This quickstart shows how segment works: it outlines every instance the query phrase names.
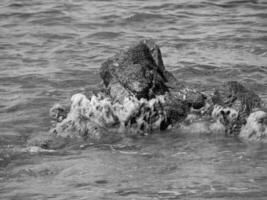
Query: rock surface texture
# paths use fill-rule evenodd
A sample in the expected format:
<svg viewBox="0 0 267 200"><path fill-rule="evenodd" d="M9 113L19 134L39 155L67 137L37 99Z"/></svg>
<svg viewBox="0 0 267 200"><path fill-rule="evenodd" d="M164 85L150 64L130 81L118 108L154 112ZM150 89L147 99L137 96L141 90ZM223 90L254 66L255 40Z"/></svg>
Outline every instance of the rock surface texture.
<svg viewBox="0 0 267 200"><path fill-rule="evenodd" d="M203 94L195 90L187 88L180 84L171 73L166 70L162 59L160 50L153 40L142 40L125 51L123 51L108 59L102 64L100 71L100 75L103 81L105 91L113 98L116 100L122 101L127 95L132 95L139 99L144 98L148 100L154 98L158 95L163 95L167 93L171 93L173 97L186 102L190 106L196 107L198 108L203 106L205 98Z"/></svg>

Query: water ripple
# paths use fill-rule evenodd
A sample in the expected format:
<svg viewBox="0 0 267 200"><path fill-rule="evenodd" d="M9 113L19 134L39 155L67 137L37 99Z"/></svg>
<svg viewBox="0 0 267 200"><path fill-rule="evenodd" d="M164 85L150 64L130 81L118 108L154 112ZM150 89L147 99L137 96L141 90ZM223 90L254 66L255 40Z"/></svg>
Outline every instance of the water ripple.
<svg viewBox="0 0 267 200"><path fill-rule="evenodd" d="M125 146L139 146L132 151L112 151L108 148L89 147L83 151L74 151L75 156L65 152L59 155L32 155L16 150L25 144L25 139L30 135L47 132L51 125L48 116L48 110L56 102L69 103L71 97L74 93L81 92L86 94L95 89L100 81L98 70L104 60L137 40L148 37L154 38L161 48L164 61L167 69L172 71L177 78L192 86L210 92L217 86L228 80L239 80L267 100L267 35L267 0L204 0L192 1L182 0L178 1L168 0L163 1L120 0L116 1L98 0L93 1L75 0L1 0L0 5L0 142L0 181L5 180L0 188L1 196L5 199L82 199L90 197L94 199L120 199L124 198L149 199L195 199L218 198L231 199L236 198L255 198L263 199L266 195L266 146L252 149L239 141L218 136L211 138L182 135L175 129L173 134L154 135L150 137L125 141Z"/></svg>

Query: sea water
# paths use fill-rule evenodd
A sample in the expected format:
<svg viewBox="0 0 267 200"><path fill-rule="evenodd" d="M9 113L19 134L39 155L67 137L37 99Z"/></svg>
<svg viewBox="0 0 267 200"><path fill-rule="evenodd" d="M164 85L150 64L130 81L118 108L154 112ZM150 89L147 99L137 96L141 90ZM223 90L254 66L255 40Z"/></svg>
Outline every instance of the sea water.
<svg viewBox="0 0 267 200"><path fill-rule="evenodd" d="M161 48L165 65L177 78L190 86L210 94L217 86L228 80L239 80L265 100L267 99L267 2L263 0L196 0L192 1L184 0L147 1L133 0L92 0L88 1L84 0L1 0L0 5L0 160L0 199L17 199L21 200L38 199L136 199L140 200L159 199L267 199L267 146L263 144L249 144L224 135L199 133L195 130L184 132L174 129L138 138L126 138L116 144L89 145L37 153L25 151L26 141L36 134L46 133L51 125L48 113L52 105L57 102L69 103L72 95L78 93L88 94L97 87L99 80L98 70L104 60L130 45L134 42L147 37L155 39Z"/></svg>

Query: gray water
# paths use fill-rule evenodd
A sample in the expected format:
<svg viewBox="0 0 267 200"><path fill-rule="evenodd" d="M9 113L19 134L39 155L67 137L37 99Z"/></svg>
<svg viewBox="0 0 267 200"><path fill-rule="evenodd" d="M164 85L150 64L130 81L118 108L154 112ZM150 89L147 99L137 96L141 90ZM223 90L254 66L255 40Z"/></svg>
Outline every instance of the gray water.
<svg viewBox="0 0 267 200"><path fill-rule="evenodd" d="M179 0L151 1L129 0L108 1L78 0L1 0L0 5L0 188L0 199L28 200L33 199L116 199L233 199L267 199L267 146L262 144L249 144L235 139L217 135L181 133L176 129L137 139L126 139L116 144L92 146L82 149L73 147L63 149L54 153L32 153L22 152L29 137L48 131L50 126L48 110L56 102L68 102L71 96L78 92L86 93L95 88L100 79L97 71L103 61L136 41L147 37L154 38L161 48L166 68L174 73L177 78L198 89L209 92L215 87L228 80L239 80L259 94L263 99L267 100L267 0Z"/></svg>

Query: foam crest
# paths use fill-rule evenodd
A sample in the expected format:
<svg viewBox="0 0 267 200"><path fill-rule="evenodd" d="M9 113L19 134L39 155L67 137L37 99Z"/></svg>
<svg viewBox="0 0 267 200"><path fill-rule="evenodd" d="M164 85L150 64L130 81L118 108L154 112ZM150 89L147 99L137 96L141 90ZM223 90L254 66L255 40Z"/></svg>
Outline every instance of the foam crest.
<svg viewBox="0 0 267 200"><path fill-rule="evenodd" d="M133 131L136 133L146 133L159 128L164 121L166 121L166 115L162 106L165 101L165 97L162 95L150 100L142 99L138 100L137 98L131 96L129 97L125 97L122 102L115 102L109 97L100 94L94 95L89 99L83 94L78 94L72 95L70 110L66 118L55 126L52 130L55 134L66 135L62 132L78 132L80 136L96 133L99 130L103 130L108 127L113 128L118 128L118 130ZM53 109L55 113L58 108L63 108L57 104Z"/></svg>
<svg viewBox="0 0 267 200"><path fill-rule="evenodd" d="M53 134L65 137L80 137L96 141L100 140L108 135L115 130L116 134L125 133L144 135L149 134L154 130L163 130L173 125L168 120L168 103L165 95L160 95L150 100L142 99L139 100L132 96L127 96L121 101L115 101L111 98L101 93L92 96L88 98L83 94L79 93L72 96L70 109L68 113L61 104L56 104L50 111L54 119L58 118L55 126L51 131ZM187 113L187 117L182 122L178 124L179 129L183 132L198 134L202 133L221 134L231 134L230 131L234 132L236 128L240 137L252 140L261 140L267 136L267 116L266 112L258 110L251 113L247 119L247 123L239 123L239 113L236 109L229 107L225 107L215 104L212 109L211 113L207 116L202 114L201 110L196 113L191 112Z"/></svg>
<svg viewBox="0 0 267 200"><path fill-rule="evenodd" d="M239 136L243 139L249 140L252 141L267 141L267 113L263 111L256 111L252 113L251 113L247 119L247 123L242 128Z"/></svg>

